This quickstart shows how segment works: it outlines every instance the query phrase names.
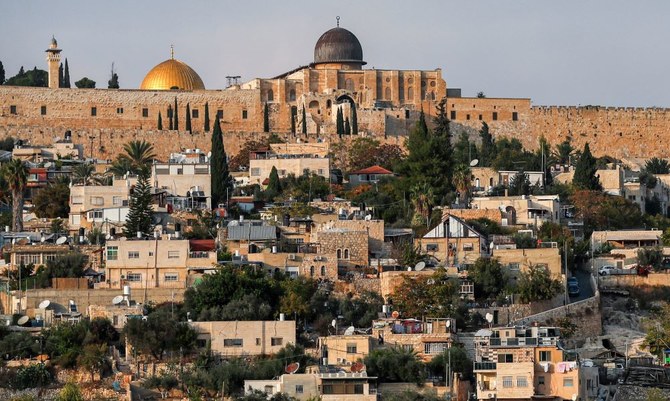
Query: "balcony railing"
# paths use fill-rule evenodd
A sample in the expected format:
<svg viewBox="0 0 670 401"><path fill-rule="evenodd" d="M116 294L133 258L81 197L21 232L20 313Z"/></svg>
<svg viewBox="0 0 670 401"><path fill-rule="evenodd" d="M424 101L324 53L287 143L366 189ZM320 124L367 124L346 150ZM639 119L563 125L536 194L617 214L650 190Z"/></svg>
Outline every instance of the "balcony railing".
<svg viewBox="0 0 670 401"><path fill-rule="evenodd" d="M474 365L474 369L475 371L488 370L496 370L497 366L497 362L475 362Z"/></svg>
<svg viewBox="0 0 670 401"><path fill-rule="evenodd" d="M189 252L189 258L196 259L205 259L210 257L210 252L206 251L191 251L193 252Z"/></svg>

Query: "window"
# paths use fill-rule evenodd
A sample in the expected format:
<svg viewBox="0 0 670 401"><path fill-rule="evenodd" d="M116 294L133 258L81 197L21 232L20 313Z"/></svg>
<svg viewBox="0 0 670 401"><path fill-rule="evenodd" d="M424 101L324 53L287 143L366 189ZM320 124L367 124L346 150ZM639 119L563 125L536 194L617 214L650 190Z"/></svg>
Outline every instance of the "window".
<svg viewBox="0 0 670 401"><path fill-rule="evenodd" d="M219 119L223 119L223 111L222 109L218 109L216 115Z"/></svg>
<svg viewBox="0 0 670 401"><path fill-rule="evenodd" d="M89 212L88 216L89 220L96 219L102 219L103 217L103 211L101 210L95 210L91 212Z"/></svg>
<svg viewBox="0 0 670 401"><path fill-rule="evenodd" d="M178 281L178 274L176 273L165 273L164 277L164 281L167 282L174 282Z"/></svg>
<svg viewBox="0 0 670 401"><path fill-rule="evenodd" d="M498 118L498 114L497 112L493 112L492 117L492 118L495 122Z"/></svg>
<svg viewBox="0 0 670 401"><path fill-rule="evenodd" d="M513 376L503 376L503 388L512 388L513 386Z"/></svg>
<svg viewBox="0 0 670 401"><path fill-rule="evenodd" d="M47 113L47 106L41 106L41 115L46 115Z"/></svg>
<svg viewBox="0 0 670 401"><path fill-rule="evenodd" d="M107 249L107 260L118 260L118 247L116 246L108 246Z"/></svg>
<svg viewBox="0 0 670 401"><path fill-rule="evenodd" d="M224 347L242 347L243 345L243 339L224 339Z"/></svg>
<svg viewBox="0 0 670 401"><path fill-rule="evenodd" d="M280 171L279 169L279 175L282 176L286 176L286 171L285 169L281 169Z"/></svg>
<svg viewBox="0 0 670 401"><path fill-rule="evenodd" d="M199 118L199 110L197 109L193 109L191 110L192 118Z"/></svg>
<svg viewBox="0 0 670 401"><path fill-rule="evenodd" d="M181 256L179 256L179 251L168 251L168 259L177 259Z"/></svg>
<svg viewBox="0 0 670 401"><path fill-rule="evenodd" d="M124 111L122 107L118 107L116 110L117 114L123 114L123 110Z"/></svg>
<svg viewBox="0 0 670 401"><path fill-rule="evenodd" d="M295 393L298 394L303 394L303 385L295 385Z"/></svg>
<svg viewBox="0 0 670 401"><path fill-rule="evenodd" d="M269 89L267 92L267 101L270 102L274 101L274 94L272 89Z"/></svg>
<svg viewBox="0 0 670 401"><path fill-rule="evenodd" d="M539 354L539 361L542 362L550 362L551 360L551 351L540 351Z"/></svg>
<svg viewBox="0 0 670 401"><path fill-rule="evenodd" d="M104 199L103 197L95 196L91 196L90 199L91 204L96 206L100 206L104 205Z"/></svg>
<svg viewBox="0 0 670 401"><path fill-rule="evenodd" d="M434 252L439 250L439 245L435 243L428 243L430 244L426 244L426 251L429 252Z"/></svg>
<svg viewBox="0 0 670 401"><path fill-rule="evenodd" d="M295 101L296 99L296 91L293 89L292 88L289 92L289 101Z"/></svg>
<svg viewBox="0 0 670 401"><path fill-rule="evenodd" d="M260 168L251 168L250 172L251 174L251 176L260 176Z"/></svg>
<svg viewBox="0 0 670 401"><path fill-rule="evenodd" d="M176 172L178 176L179 175L183 175L183 168L178 168Z"/></svg>
<svg viewBox="0 0 670 401"><path fill-rule="evenodd" d="M274 393L274 387L271 385L267 385L264 387L264 391L266 393L264 394L271 395Z"/></svg>
<svg viewBox="0 0 670 401"><path fill-rule="evenodd" d="M167 116L168 118L172 118L173 116L173 110L170 108L168 108L167 112Z"/></svg>
<svg viewBox="0 0 670 401"><path fill-rule="evenodd" d="M17 113L17 106L15 105L11 105L10 108L10 114L16 115Z"/></svg>
<svg viewBox="0 0 670 401"><path fill-rule="evenodd" d="M573 378L563 378L563 387L574 387L574 382Z"/></svg>
<svg viewBox="0 0 670 401"><path fill-rule="evenodd" d="M242 113L242 119L247 119L248 114L247 110L243 110Z"/></svg>
<svg viewBox="0 0 670 401"><path fill-rule="evenodd" d="M467 114L466 116L466 120L470 120L470 114Z"/></svg>
<svg viewBox="0 0 670 401"><path fill-rule="evenodd" d="M345 249L344 252L344 259L349 259L350 255L349 253L349 249Z"/></svg>
<svg viewBox="0 0 670 401"><path fill-rule="evenodd" d="M447 350L448 348L447 343L425 343L424 346L424 354L439 354Z"/></svg>
<svg viewBox="0 0 670 401"><path fill-rule="evenodd" d="M314 276L314 272L315 268L314 266L310 266L310 277L313 277Z"/></svg>
<svg viewBox="0 0 670 401"><path fill-rule="evenodd" d="M355 343L348 343L346 346L346 350L348 354L356 354L357 352L357 344Z"/></svg>
<svg viewBox="0 0 670 401"><path fill-rule="evenodd" d="M342 257L342 251L341 249L337 249L336 254L337 259L341 259Z"/></svg>
<svg viewBox="0 0 670 401"><path fill-rule="evenodd" d="M127 276L127 281L132 282L141 282L142 280L142 274L140 273L128 273Z"/></svg>
<svg viewBox="0 0 670 401"><path fill-rule="evenodd" d="M97 114L97 107L91 107L91 116L96 116Z"/></svg>
<svg viewBox="0 0 670 401"><path fill-rule="evenodd" d="M354 383L354 394L364 394L364 388L363 384L359 383Z"/></svg>
<svg viewBox="0 0 670 401"><path fill-rule="evenodd" d="M324 169L318 169L317 174L323 176L324 174Z"/></svg>
<svg viewBox="0 0 670 401"><path fill-rule="evenodd" d="M260 338L256 338L256 345L259 346L261 345L261 340Z"/></svg>
<svg viewBox="0 0 670 401"><path fill-rule="evenodd" d="M413 101L413 96L414 98L413 91L413 87L409 86L407 90L407 100L409 101Z"/></svg>
<svg viewBox="0 0 670 401"><path fill-rule="evenodd" d="M323 264L320 269L321 276L325 276L326 274L326 268Z"/></svg>
<svg viewBox="0 0 670 401"><path fill-rule="evenodd" d="M71 198L71 203L74 204L83 204L83 197L79 196L74 196L72 197Z"/></svg>
<svg viewBox="0 0 670 401"><path fill-rule="evenodd" d="M414 346L411 344L403 344L402 347L402 349L409 352L413 352L414 350Z"/></svg>
<svg viewBox="0 0 670 401"><path fill-rule="evenodd" d="M131 259L139 259L139 251L129 251L128 254L128 258Z"/></svg>
<svg viewBox="0 0 670 401"><path fill-rule="evenodd" d="M143 108L142 111L142 117L146 118L147 116L148 118L149 114L148 108Z"/></svg>
<svg viewBox="0 0 670 401"><path fill-rule="evenodd" d="M538 376L538 385L544 385L545 383L545 377L543 376Z"/></svg>
<svg viewBox="0 0 670 401"><path fill-rule="evenodd" d="M462 247L463 251L473 251L474 248L472 243L464 243Z"/></svg>
<svg viewBox="0 0 670 401"><path fill-rule="evenodd" d="M528 387L528 385L527 378L524 376L518 376L516 386L519 387Z"/></svg>
<svg viewBox="0 0 670 401"><path fill-rule="evenodd" d="M512 115L512 120L514 121L518 121L518 112L513 112Z"/></svg>
<svg viewBox="0 0 670 401"><path fill-rule="evenodd" d="M386 88L385 89L385 100L391 100L392 96L392 93L390 88L388 87Z"/></svg>
<svg viewBox="0 0 670 401"><path fill-rule="evenodd" d="M498 354L498 362L501 363L513 363L513 354Z"/></svg>
<svg viewBox="0 0 670 401"><path fill-rule="evenodd" d="M121 196L113 196L112 200L112 204L116 206L119 206L123 205L123 200Z"/></svg>
<svg viewBox="0 0 670 401"><path fill-rule="evenodd" d="M454 110L453 109L450 113L450 118L451 120L455 120L456 118L456 111Z"/></svg>
<svg viewBox="0 0 670 401"><path fill-rule="evenodd" d="M481 121L483 119L481 114L479 114L478 117L479 120Z"/></svg>
<svg viewBox="0 0 670 401"><path fill-rule="evenodd" d="M272 337L271 340L271 345L274 346L282 346L283 344L283 338L279 337Z"/></svg>
<svg viewBox="0 0 670 401"><path fill-rule="evenodd" d="M508 265L508 269L511 271L519 271L520 269L520 264L518 263L511 263ZM541 353L543 352L545 351L541 351Z"/></svg>

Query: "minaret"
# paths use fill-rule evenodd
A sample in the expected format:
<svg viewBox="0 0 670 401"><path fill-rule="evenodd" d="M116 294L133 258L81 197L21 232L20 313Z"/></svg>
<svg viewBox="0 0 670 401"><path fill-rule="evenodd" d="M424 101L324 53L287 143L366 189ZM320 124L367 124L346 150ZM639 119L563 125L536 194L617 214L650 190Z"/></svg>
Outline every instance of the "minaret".
<svg viewBox="0 0 670 401"><path fill-rule="evenodd" d="M52 35L52 39L50 47L46 51L47 55L48 69L48 76L49 88L59 88L59 69L61 57L60 55L61 49L58 49L57 40Z"/></svg>

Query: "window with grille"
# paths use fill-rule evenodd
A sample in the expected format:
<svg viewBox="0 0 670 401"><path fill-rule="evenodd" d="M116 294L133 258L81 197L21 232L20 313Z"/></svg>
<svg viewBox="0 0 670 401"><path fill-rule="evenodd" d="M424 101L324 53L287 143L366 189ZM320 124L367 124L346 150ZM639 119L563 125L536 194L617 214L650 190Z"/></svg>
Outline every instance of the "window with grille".
<svg viewBox="0 0 670 401"><path fill-rule="evenodd" d="M139 259L139 251L129 251L128 254L128 258L131 259Z"/></svg>
<svg viewBox="0 0 670 401"><path fill-rule="evenodd" d="M503 388L512 388L513 386L513 377L511 376L503 376Z"/></svg>
<svg viewBox="0 0 670 401"><path fill-rule="evenodd" d="M118 260L118 247L116 246L108 246L107 249L107 260Z"/></svg>
<svg viewBox="0 0 670 401"><path fill-rule="evenodd" d="M134 282L140 282L142 279L142 274L140 273L128 273L127 276L127 281Z"/></svg>
<svg viewBox="0 0 670 401"><path fill-rule="evenodd" d="M519 387L528 387L528 385L527 378L524 376L518 376L517 378L517 382L516 386Z"/></svg>
<svg viewBox="0 0 670 401"><path fill-rule="evenodd" d="M176 273L166 273L164 276L164 281L169 282L174 282L178 281L178 274Z"/></svg>
<svg viewBox="0 0 670 401"><path fill-rule="evenodd" d="M282 346L283 344L283 338L279 337L272 337L271 340L271 345L274 346Z"/></svg>
<svg viewBox="0 0 670 401"><path fill-rule="evenodd" d="M348 343L346 347L347 353L349 354L353 354L357 353L357 344L353 343Z"/></svg>
<svg viewBox="0 0 670 401"><path fill-rule="evenodd" d="M168 259L175 259L179 258L179 251L168 251Z"/></svg>
<svg viewBox="0 0 670 401"><path fill-rule="evenodd" d="M243 339L224 339L224 347L242 347L243 345Z"/></svg>

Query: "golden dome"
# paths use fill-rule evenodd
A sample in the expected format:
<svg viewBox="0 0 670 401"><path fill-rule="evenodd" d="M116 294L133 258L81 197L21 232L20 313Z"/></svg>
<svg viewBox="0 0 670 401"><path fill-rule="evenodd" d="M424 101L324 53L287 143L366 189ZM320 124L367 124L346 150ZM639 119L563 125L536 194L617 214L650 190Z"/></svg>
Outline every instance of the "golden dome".
<svg viewBox="0 0 670 401"><path fill-rule="evenodd" d="M191 90L205 89L203 82L197 73L190 67L186 64L178 60L171 58L159 64L149 71L141 83L140 89L149 90L168 90L172 89Z"/></svg>

